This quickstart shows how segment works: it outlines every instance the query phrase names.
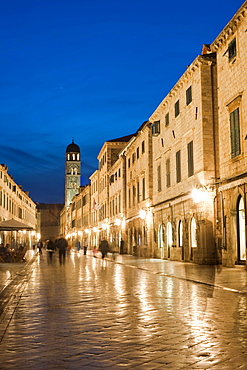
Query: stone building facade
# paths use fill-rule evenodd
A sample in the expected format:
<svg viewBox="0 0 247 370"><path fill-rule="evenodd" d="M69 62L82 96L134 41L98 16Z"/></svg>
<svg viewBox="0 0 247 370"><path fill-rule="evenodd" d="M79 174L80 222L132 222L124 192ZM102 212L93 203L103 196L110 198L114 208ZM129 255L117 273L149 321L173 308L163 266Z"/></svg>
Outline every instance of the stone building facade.
<svg viewBox="0 0 247 370"><path fill-rule="evenodd" d="M36 203L29 197L29 193L23 190L22 186L15 183L14 179L8 172L8 167L4 164L0 164L0 221L3 221L13 219L18 221L34 229L31 231L0 231L0 243L12 245L13 241L19 244L24 244L28 247L31 247L37 240L39 236L37 233L37 214Z"/></svg>
<svg viewBox="0 0 247 370"><path fill-rule="evenodd" d="M216 96L214 89L216 78L216 56L214 53L197 57L177 83L153 113L149 119L152 124L153 177L154 181L153 190L154 237L154 246L155 256L162 258L169 258L175 260L193 261L197 263L215 263L217 257L214 240L214 193L211 188L216 176L215 156L217 151L215 132L217 125ZM194 199L193 195L195 191L202 199Z"/></svg>
<svg viewBox="0 0 247 370"><path fill-rule="evenodd" d="M121 240L124 240L125 252L136 255L181 261L189 261L201 264L210 264L221 263L227 266L246 263L246 201L247 99L246 95L247 77L246 71L247 59L246 22L247 8L247 0L241 7L211 45L203 44L202 54L194 60L164 99L134 135L131 135L121 142L114 140L106 142L98 154L99 168L90 178L90 186L88 190L90 194L91 206L88 210L88 222L80 225L82 231L87 228L89 244L97 247L101 237L106 237L117 251ZM73 212L71 208L69 223L73 221Z"/></svg>
<svg viewBox="0 0 247 370"><path fill-rule="evenodd" d="M223 264L227 266L234 266L234 264L246 264L246 195L247 173L246 167L247 161L247 46L247 40L246 36L247 22L247 4L246 0L242 6L210 46L209 52L215 52L217 55L217 85L218 99L217 99L219 130L219 154L218 158L219 164L219 175L215 186L217 191L217 197L218 201L217 206L216 244L220 246L220 251Z"/></svg>
<svg viewBox="0 0 247 370"><path fill-rule="evenodd" d="M126 185L125 189L126 195L126 210L125 214L126 220L126 232L127 252L139 256L148 256L152 255L152 185L153 178L152 149L152 143L150 127L150 123L147 121L142 124L133 138L126 147L124 152L126 163Z"/></svg>

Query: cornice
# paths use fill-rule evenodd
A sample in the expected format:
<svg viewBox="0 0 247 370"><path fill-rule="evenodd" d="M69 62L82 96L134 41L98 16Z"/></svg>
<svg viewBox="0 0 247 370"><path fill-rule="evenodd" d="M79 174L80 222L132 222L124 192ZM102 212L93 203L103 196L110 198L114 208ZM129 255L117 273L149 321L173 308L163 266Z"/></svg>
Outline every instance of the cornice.
<svg viewBox="0 0 247 370"><path fill-rule="evenodd" d="M178 91L182 89L185 84L189 81L194 73L198 70L201 65L210 65L214 63L215 63L215 58L211 56L207 55L200 55L196 57L196 58L192 63L192 64L187 67L187 69L180 78L174 86L166 96L155 110L151 116L150 115L149 121L153 122L154 120L158 119L160 115L165 111L170 104L170 100L174 98L177 94Z"/></svg>
<svg viewBox="0 0 247 370"><path fill-rule="evenodd" d="M211 50L213 51L217 51L221 45L226 43L229 37L230 36L234 34L239 27L243 20L246 16L247 12L247 1L244 2L244 3L229 22L228 23L217 37L212 43L211 46Z"/></svg>

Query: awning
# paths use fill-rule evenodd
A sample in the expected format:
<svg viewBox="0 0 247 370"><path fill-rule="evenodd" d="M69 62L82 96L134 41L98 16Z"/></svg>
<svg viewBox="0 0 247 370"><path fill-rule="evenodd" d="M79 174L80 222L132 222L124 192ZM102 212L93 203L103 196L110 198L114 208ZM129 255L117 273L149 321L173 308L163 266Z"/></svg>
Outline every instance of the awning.
<svg viewBox="0 0 247 370"><path fill-rule="evenodd" d="M11 220L1 221L0 224L0 231L7 231L24 230L33 230L34 228L27 225L23 223L13 219L9 219Z"/></svg>

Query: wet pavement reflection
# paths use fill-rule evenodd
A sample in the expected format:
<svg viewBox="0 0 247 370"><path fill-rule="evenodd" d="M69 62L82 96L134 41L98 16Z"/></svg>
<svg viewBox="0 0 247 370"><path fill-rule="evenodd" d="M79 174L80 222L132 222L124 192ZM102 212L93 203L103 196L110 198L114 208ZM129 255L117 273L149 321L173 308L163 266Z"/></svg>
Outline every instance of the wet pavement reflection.
<svg viewBox="0 0 247 370"><path fill-rule="evenodd" d="M7 309L9 314L1 318L1 369L122 369L247 369L246 343L247 339L247 298L244 279L238 284L224 273L218 272L214 266L207 267L184 264L169 264L169 261L152 260L147 261L126 256L118 256L116 261L104 260L72 251L64 265L60 267L57 253L50 262L45 253L33 263L29 275L19 278L18 284L11 288L17 299L9 303ZM226 286L237 291L218 288L228 279ZM180 278L175 277L179 270ZM21 282L22 289L18 291Z"/></svg>

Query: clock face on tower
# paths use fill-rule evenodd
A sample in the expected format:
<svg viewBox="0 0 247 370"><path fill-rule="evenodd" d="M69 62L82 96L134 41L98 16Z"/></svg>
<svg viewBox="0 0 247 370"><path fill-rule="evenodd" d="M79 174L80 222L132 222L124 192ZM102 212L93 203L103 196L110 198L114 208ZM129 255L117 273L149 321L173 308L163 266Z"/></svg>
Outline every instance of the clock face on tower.
<svg viewBox="0 0 247 370"><path fill-rule="evenodd" d="M70 189L77 189L79 186L79 178L77 177L70 177L68 184Z"/></svg>

